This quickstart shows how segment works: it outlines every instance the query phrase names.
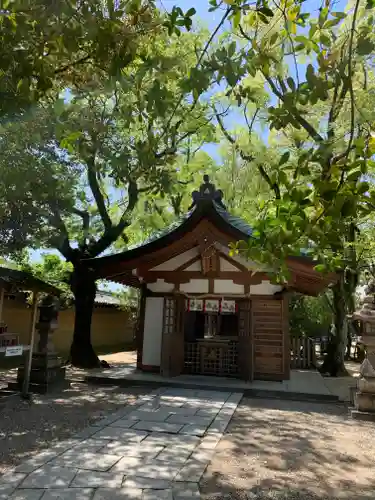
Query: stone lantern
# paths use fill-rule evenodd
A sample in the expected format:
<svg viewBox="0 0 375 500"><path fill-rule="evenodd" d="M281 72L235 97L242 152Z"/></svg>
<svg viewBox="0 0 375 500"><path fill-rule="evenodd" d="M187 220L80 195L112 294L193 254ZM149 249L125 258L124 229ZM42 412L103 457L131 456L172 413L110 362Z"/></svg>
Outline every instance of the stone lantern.
<svg viewBox="0 0 375 500"><path fill-rule="evenodd" d="M39 317L36 326L39 334L39 338L35 346L35 352L33 352L30 376L30 388L32 392L45 393L51 388L57 385L64 385L65 381L65 367L62 366L62 362L54 348L52 341L53 334L58 326L58 319L59 305L57 299L50 295L46 295L39 306ZM22 386L25 374L25 366L21 366L18 370L17 379L18 386Z"/></svg>
<svg viewBox="0 0 375 500"><path fill-rule="evenodd" d="M361 320L362 340L367 350L367 355L360 368L360 373L361 377L358 382L355 400L355 408L351 413L353 418L368 420L375 420L375 280L366 287L366 294L362 308L353 314L353 319Z"/></svg>

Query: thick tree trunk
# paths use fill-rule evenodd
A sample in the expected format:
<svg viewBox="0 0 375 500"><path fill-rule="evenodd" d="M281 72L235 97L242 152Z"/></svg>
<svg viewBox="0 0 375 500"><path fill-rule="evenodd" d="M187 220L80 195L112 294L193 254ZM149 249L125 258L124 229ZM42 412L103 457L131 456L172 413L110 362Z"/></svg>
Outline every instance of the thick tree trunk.
<svg viewBox="0 0 375 500"><path fill-rule="evenodd" d="M327 349L327 352L320 370L321 373L328 373L332 376L343 376L348 374L344 364L347 339L347 332L348 324L346 314L346 305L343 287L343 276L338 283L332 288L333 294L334 324L334 333L331 335Z"/></svg>
<svg viewBox="0 0 375 500"><path fill-rule="evenodd" d="M73 365L80 368L95 368L100 366L100 361L93 348L91 342L91 324L96 292L95 278L93 272L82 263L79 263L74 266L74 270L71 277L71 289L74 295L75 301L75 318L73 338L70 353L70 360Z"/></svg>

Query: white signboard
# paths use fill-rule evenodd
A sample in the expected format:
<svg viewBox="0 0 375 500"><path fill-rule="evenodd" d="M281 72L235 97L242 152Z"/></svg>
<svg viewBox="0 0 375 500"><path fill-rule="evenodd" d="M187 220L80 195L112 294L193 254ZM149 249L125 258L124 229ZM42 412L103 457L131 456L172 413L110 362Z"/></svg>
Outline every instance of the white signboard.
<svg viewBox="0 0 375 500"><path fill-rule="evenodd" d="M17 346L10 346L6 347L5 354L6 357L14 356L18 356L22 355L23 351L23 346L21 345Z"/></svg>
<svg viewBox="0 0 375 500"><path fill-rule="evenodd" d="M221 303L221 312L224 313L228 313L235 314L236 312L236 304L234 300L222 300Z"/></svg>
<svg viewBox="0 0 375 500"><path fill-rule="evenodd" d="M208 312L219 312L219 304L220 304L219 300L213 299L211 300L205 300L205 311Z"/></svg>
<svg viewBox="0 0 375 500"><path fill-rule="evenodd" d="M203 300L199 299L189 299L188 304L188 311L203 311Z"/></svg>

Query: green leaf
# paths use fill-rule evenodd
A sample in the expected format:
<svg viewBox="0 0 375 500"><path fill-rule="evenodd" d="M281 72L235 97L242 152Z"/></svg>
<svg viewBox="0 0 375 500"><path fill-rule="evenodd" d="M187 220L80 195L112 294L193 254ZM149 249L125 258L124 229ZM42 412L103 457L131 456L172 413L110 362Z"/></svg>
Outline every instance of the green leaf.
<svg viewBox="0 0 375 500"><path fill-rule="evenodd" d="M196 14L196 9L193 7L189 9L185 14L186 17L190 17Z"/></svg>
<svg viewBox="0 0 375 500"><path fill-rule="evenodd" d="M279 161L279 166L281 166L286 163L287 163L290 157L290 152L288 151L284 153L281 157Z"/></svg>
<svg viewBox="0 0 375 500"><path fill-rule="evenodd" d="M329 36L323 33L321 33L319 39L320 37L320 42L324 45L328 47L330 47L332 43L332 42Z"/></svg>
<svg viewBox="0 0 375 500"><path fill-rule="evenodd" d="M328 29L333 27L341 23L341 19L335 18L337 19L332 19L325 22L323 28L324 29Z"/></svg>
<svg viewBox="0 0 375 500"><path fill-rule="evenodd" d="M320 8L319 22L319 26L322 28L328 16L329 10L326 6L325 8Z"/></svg>
<svg viewBox="0 0 375 500"><path fill-rule="evenodd" d="M240 23L241 19L241 12L238 8L238 10L234 11L231 17L233 29L237 29Z"/></svg>
<svg viewBox="0 0 375 500"><path fill-rule="evenodd" d="M358 187L358 192L359 194L363 194L369 191L370 187L369 183L367 182L361 182Z"/></svg>
<svg viewBox="0 0 375 500"><path fill-rule="evenodd" d="M366 37L362 36L361 35L358 39L357 46L357 53L360 55L368 55L373 51L375 46L373 41Z"/></svg>
<svg viewBox="0 0 375 500"><path fill-rule="evenodd" d="M274 45L277 40L279 36L279 34L280 33L276 32L275 33L274 32L270 38L270 44L273 45Z"/></svg>
<svg viewBox="0 0 375 500"><path fill-rule="evenodd" d="M316 265L314 269L315 269L315 271L322 273L326 272L327 268L326 269L326 265L322 264L317 264L319 265Z"/></svg>
<svg viewBox="0 0 375 500"><path fill-rule="evenodd" d="M234 41L232 41L229 46L227 50L228 56L230 58L232 58L234 55L236 51L236 42Z"/></svg>
<svg viewBox="0 0 375 500"><path fill-rule="evenodd" d="M313 66L310 63L307 67L306 74L306 78L308 83L310 87L314 87L316 79L315 76L315 74Z"/></svg>
<svg viewBox="0 0 375 500"><path fill-rule="evenodd" d="M263 7L257 9L257 13L258 12L262 14L263 14L268 17L273 17L274 15L273 11L268 7L267 6L263 6Z"/></svg>
<svg viewBox="0 0 375 500"><path fill-rule="evenodd" d="M341 19L345 19L347 16L348 15L344 12L331 12L331 15L336 18Z"/></svg>
<svg viewBox="0 0 375 500"><path fill-rule="evenodd" d="M296 88L295 82L294 81L292 77L288 77L287 79L287 83L289 87L292 91L293 92L295 92Z"/></svg>
<svg viewBox="0 0 375 500"><path fill-rule="evenodd" d="M312 22L311 23L309 33L309 38L311 39L313 37L317 30L317 24Z"/></svg>

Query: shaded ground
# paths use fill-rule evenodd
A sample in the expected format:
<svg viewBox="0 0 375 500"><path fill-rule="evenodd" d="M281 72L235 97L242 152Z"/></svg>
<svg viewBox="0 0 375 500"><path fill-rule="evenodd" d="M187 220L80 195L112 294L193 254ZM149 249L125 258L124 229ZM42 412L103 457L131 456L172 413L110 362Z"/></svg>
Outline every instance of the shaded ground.
<svg viewBox="0 0 375 500"><path fill-rule="evenodd" d="M225 435L216 449L216 453L201 483L203 498L260 499L270 498L279 499L320 500L327 499L368 500L374 498L375 484L374 462L375 452L375 439L374 426L370 424L354 422L347 415L345 406L273 400L259 400L244 398L236 412Z"/></svg>
<svg viewBox="0 0 375 500"><path fill-rule="evenodd" d="M126 363L136 363L136 351L124 351L103 355L99 355L99 358L107 361L111 365L121 364ZM16 380L17 374L17 368L0 368L0 388L8 386L8 382ZM66 378L77 381L83 380L86 373L90 372L89 371L68 366L66 372ZM19 357L17 362L15 362L14 366L19 366L21 361Z"/></svg>
<svg viewBox="0 0 375 500"><path fill-rule="evenodd" d="M128 401L134 401L137 395L147 393L147 388L130 388L125 390L113 387L100 387L88 386L80 382L85 375L85 371L69 367L67 371L67 377L71 382L70 388L55 391L43 396L34 395L32 404L22 401L17 395L4 404L0 404L0 473L4 472L21 461L60 440L68 438L73 434L94 422L109 412L114 412ZM122 352L99 357L106 360L111 364L127 362L131 363L135 361L135 352ZM8 381L16 379L17 369L0 369L0 386L7 387Z"/></svg>

